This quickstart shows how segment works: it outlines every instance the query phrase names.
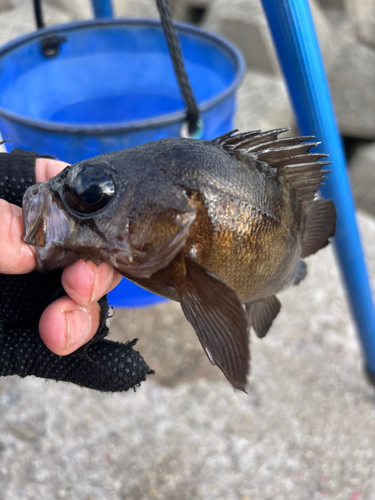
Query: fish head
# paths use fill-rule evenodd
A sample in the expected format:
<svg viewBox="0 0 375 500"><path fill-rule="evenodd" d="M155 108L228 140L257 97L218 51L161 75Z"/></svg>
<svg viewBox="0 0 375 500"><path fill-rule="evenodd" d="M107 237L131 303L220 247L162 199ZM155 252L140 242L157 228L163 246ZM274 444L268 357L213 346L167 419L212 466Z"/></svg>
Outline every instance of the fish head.
<svg viewBox="0 0 375 500"><path fill-rule="evenodd" d="M132 176L130 168L122 168L116 158L102 159L83 160L67 168L51 179L28 188L23 198L24 242L35 247L37 270L43 272L65 267L82 258L96 263L107 262L113 266L121 273L133 278L146 278L168 265L184 245L189 233L189 229L195 217L195 212L184 189L178 186L170 186L158 175Z"/></svg>

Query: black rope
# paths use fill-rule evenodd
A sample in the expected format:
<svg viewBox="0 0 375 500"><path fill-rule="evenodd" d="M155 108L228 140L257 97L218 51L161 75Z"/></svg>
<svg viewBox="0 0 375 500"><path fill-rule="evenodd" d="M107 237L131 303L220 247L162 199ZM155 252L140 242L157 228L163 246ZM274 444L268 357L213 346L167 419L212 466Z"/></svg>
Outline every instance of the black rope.
<svg viewBox="0 0 375 500"><path fill-rule="evenodd" d="M40 0L34 0L34 11L37 27L39 29L41 29L45 27L45 24L44 24Z"/></svg>
<svg viewBox="0 0 375 500"><path fill-rule="evenodd" d="M189 134L193 135L198 126L199 112L197 104L190 84L187 75L184 64L181 50L175 27L172 20L171 12L168 0L156 0L164 32L166 38L178 84L187 110L186 118L188 125Z"/></svg>

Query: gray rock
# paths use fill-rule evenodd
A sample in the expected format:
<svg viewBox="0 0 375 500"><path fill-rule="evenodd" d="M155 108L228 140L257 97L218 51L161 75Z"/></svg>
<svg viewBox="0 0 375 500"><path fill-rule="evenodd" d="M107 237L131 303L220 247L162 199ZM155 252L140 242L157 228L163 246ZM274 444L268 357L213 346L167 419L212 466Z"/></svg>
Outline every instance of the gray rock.
<svg viewBox="0 0 375 500"><path fill-rule="evenodd" d="M274 75L278 74L278 68L277 61L268 29L267 24L260 2L257 0L237 0L234 2L228 2L225 0L213 0L211 4L205 20L204 27L211 31L217 32L231 41L241 50L245 57L249 70L259 70Z"/></svg>
<svg viewBox="0 0 375 500"><path fill-rule="evenodd" d="M312 12L329 80L339 126L343 135L367 139L375 139L375 51L365 44L358 42L354 21L347 13L348 7L334 10L325 10L316 2L310 2ZM280 75L275 53L265 17L258 0L237 0L231 3L224 0L213 0L210 7L205 23L206 28L221 34L237 45L244 54L249 70L278 77ZM259 98L263 101L268 101L269 95L263 99Z"/></svg>
<svg viewBox="0 0 375 500"><path fill-rule="evenodd" d="M317 0L322 9L327 10L337 10L343 12L347 11L346 10L346 2L347 0ZM348 0L350 1L352 1L353 0Z"/></svg>
<svg viewBox="0 0 375 500"><path fill-rule="evenodd" d="M131 0L112 0L112 5L115 17L120 17L133 18L137 17L144 18L158 18L159 16L155 0L139 0L135 1ZM92 19L94 16L91 0L44 0L43 4L60 11L71 20Z"/></svg>
<svg viewBox="0 0 375 500"><path fill-rule="evenodd" d="M329 16L333 34L338 34L332 37L331 54L328 66L328 76L338 122L342 135L365 139L375 139L375 51L366 45L358 43L352 21L346 16Z"/></svg>
<svg viewBox="0 0 375 500"><path fill-rule="evenodd" d="M287 92L283 80L275 76L255 71L248 71L242 84L237 93L237 111L235 123L237 128L241 131L260 129L264 131L277 128L292 127L291 134L296 133L293 113L289 102Z"/></svg>
<svg viewBox="0 0 375 500"><path fill-rule="evenodd" d="M12 8L12 0L0 0L0 12L7 10Z"/></svg>
<svg viewBox="0 0 375 500"><path fill-rule="evenodd" d="M12 0L13 7L9 10L2 12L0 18L0 46L6 42L25 34L36 30L36 26L33 6L33 2L26 2L22 0ZM44 5L43 12L46 25L49 26L53 24L62 24L70 21L71 17L66 13L52 6L42 4Z"/></svg>
<svg viewBox="0 0 375 500"><path fill-rule="evenodd" d="M346 4L346 9L350 17L355 20L356 33L359 41L367 44L375 48L375 2L372 0L345 0Z"/></svg>
<svg viewBox="0 0 375 500"><path fill-rule="evenodd" d="M278 64L271 36L268 27L267 21L259 0L238 0L231 2L224 0L212 0L204 25L206 29L219 33L237 45L244 55L249 69L263 72L274 75L279 75ZM315 0L312 0L310 4L323 52L327 53L328 59L331 34L328 23L322 10Z"/></svg>
<svg viewBox="0 0 375 500"><path fill-rule="evenodd" d="M144 18L159 18L159 16L155 0L115 0L111 0L115 11L116 17Z"/></svg>
<svg viewBox="0 0 375 500"><path fill-rule="evenodd" d="M71 21L76 20L90 19L94 18L91 0L68 0L70 1L62 0L42 0L43 7L46 5L51 7L64 13Z"/></svg>
<svg viewBox="0 0 375 500"><path fill-rule="evenodd" d="M349 171L354 195L357 206L375 216L375 142L369 143L359 143L355 148L352 154L349 164Z"/></svg>
<svg viewBox="0 0 375 500"><path fill-rule="evenodd" d="M212 0L170 0L170 4L173 17L175 20L183 22L190 22L189 9L198 8L209 9L211 4Z"/></svg>

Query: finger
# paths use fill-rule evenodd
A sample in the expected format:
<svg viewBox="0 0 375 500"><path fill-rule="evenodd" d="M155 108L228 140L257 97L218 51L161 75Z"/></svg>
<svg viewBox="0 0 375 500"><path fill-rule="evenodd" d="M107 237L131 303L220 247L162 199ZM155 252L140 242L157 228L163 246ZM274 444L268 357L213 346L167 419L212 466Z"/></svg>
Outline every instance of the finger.
<svg viewBox="0 0 375 500"><path fill-rule="evenodd" d="M21 208L11 204L0 198L0 239L1 243L0 264L0 273L5 274L21 274L30 272L35 269L36 263L34 252L31 247L22 241L23 227L22 211ZM67 164L63 162L40 158L35 163L37 183L43 181L59 173Z"/></svg>
<svg viewBox="0 0 375 500"><path fill-rule="evenodd" d="M92 262L86 262L80 260L72 265L65 268L62 274L62 284L67 294L76 302L81 305L86 305L95 302L115 287L121 281L121 276L113 267L106 263L103 263L97 266Z"/></svg>
<svg viewBox="0 0 375 500"><path fill-rule="evenodd" d="M100 305L96 302L84 307L79 305L67 296L64 296L51 304L45 309L40 319L39 326L40 336L47 347L53 352L58 355L66 355L72 353L91 339L99 328L101 311Z"/></svg>
<svg viewBox="0 0 375 500"><path fill-rule="evenodd" d="M43 182L58 174L61 171L68 165L68 163L60 161L50 159L42 158L37 158L35 162L35 166L36 182Z"/></svg>
<svg viewBox="0 0 375 500"><path fill-rule="evenodd" d="M20 207L13 205L0 198L0 240L1 244L0 261L0 273L5 274L18 274L27 273L33 270L36 264L35 256L30 246L22 242L23 226L22 211Z"/></svg>

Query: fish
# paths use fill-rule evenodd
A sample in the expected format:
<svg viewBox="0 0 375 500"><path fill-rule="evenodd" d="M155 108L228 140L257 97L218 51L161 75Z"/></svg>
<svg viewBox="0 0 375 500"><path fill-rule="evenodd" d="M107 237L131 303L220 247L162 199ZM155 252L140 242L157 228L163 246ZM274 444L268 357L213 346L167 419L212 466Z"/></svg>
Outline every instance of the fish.
<svg viewBox="0 0 375 500"><path fill-rule="evenodd" d="M258 130L242 133L234 130L213 140L201 140L186 138L166 138L128 149L104 154L73 164L51 179L28 188L23 198L24 242L35 247L38 272L44 272L65 267L80 259L98 264L106 261L124 276L147 290L180 303L186 319L191 323L206 354L212 364L217 365L235 388L246 392L250 367L249 333L251 329L261 338L265 336L282 307L276 294L305 278L307 269L304 259L327 245L335 230L336 213L333 201L317 197L317 191L326 178L327 154L309 151L320 144L312 136L278 137L289 130L285 128L262 132Z"/></svg>

